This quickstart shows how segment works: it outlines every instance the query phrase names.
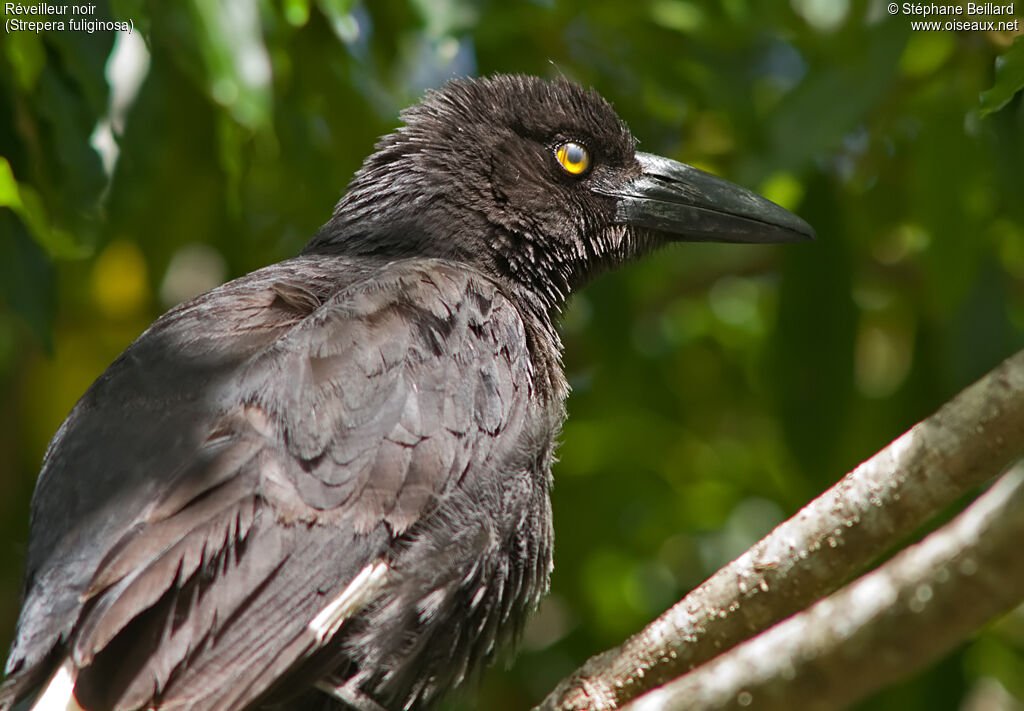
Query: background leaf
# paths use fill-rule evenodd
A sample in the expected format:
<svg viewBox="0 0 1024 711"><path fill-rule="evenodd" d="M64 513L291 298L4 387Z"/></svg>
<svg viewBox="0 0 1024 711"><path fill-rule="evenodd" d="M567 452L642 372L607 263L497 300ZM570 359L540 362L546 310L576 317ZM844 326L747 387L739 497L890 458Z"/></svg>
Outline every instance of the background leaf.
<svg viewBox="0 0 1024 711"><path fill-rule="evenodd" d="M1024 87L1024 34L1017 37L1010 49L996 60L996 72L995 81L993 87L981 93L981 115L984 116L1001 109Z"/></svg>

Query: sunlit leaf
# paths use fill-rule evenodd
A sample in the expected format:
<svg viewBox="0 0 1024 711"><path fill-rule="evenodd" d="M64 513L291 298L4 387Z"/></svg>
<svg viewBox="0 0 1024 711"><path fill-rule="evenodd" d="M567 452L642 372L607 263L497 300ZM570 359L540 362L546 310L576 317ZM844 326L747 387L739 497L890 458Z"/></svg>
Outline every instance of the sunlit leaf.
<svg viewBox="0 0 1024 711"><path fill-rule="evenodd" d="M684 33L698 31L705 21L704 13L696 4L683 0L656 0L650 7L651 18L657 24L669 29Z"/></svg>
<svg viewBox="0 0 1024 711"><path fill-rule="evenodd" d="M0 206L14 208L20 208L22 205L17 182L14 177L8 161L4 157L0 156Z"/></svg>
<svg viewBox="0 0 1024 711"><path fill-rule="evenodd" d="M761 184L759 191L763 196L788 209L795 210L799 205L805 193L804 185L790 172L777 172L770 176Z"/></svg>
<svg viewBox="0 0 1024 711"><path fill-rule="evenodd" d="M92 267L91 282L92 296L102 315L107 318L121 319L137 315L141 312L149 298L149 288L147 266L141 251L134 243L126 241L116 241L111 243L99 254Z"/></svg>
<svg viewBox="0 0 1024 711"><path fill-rule="evenodd" d="M53 258L78 259L87 256L91 250L86 246L79 243L66 231L52 227L41 199L34 189L26 185L21 185L16 181L9 163L4 157L0 155L0 207L7 207L17 214L29 229L32 236Z"/></svg>
<svg viewBox="0 0 1024 711"><path fill-rule="evenodd" d="M294 27L302 27L308 22L310 14L310 5L309 0L284 0L282 8L283 14L287 22Z"/></svg>
<svg viewBox="0 0 1024 711"><path fill-rule="evenodd" d="M927 75L939 69L949 58L956 49L955 34L947 32L917 32L912 34L905 48L900 60L900 66L903 73L908 76L919 77Z"/></svg>

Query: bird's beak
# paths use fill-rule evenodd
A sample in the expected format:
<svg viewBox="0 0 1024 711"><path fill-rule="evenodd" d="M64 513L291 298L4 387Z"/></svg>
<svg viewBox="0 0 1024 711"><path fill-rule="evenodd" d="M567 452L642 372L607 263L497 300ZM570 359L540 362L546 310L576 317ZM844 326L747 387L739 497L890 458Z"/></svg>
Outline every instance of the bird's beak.
<svg viewBox="0 0 1024 711"><path fill-rule="evenodd" d="M805 221L778 205L744 188L709 173L660 156L637 152L636 157L642 170L640 175L630 180L625 186L600 191L617 198L616 217L621 223L652 229L669 235L677 241L700 241L762 243L806 241L817 237L814 231Z"/></svg>

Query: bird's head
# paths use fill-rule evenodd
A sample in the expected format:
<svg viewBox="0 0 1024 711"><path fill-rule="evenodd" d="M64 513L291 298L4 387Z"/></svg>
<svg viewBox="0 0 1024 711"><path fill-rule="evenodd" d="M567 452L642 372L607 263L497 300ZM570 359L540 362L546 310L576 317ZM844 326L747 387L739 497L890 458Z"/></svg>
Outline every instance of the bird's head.
<svg viewBox="0 0 1024 711"><path fill-rule="evenodd" d="M752 192L710 174L669 159L637 151L635 138L607 101L593 91L566 80L549 81L527 76L498 75L490 78L453 81L403 112L404 126L382 139L357 173L328 223L306 249L388 257L431 256L465 262L540 297L548 308L559 308L573 289L601 270L671 241L784 242L812 239L815 233L802 219Z"/></svg>

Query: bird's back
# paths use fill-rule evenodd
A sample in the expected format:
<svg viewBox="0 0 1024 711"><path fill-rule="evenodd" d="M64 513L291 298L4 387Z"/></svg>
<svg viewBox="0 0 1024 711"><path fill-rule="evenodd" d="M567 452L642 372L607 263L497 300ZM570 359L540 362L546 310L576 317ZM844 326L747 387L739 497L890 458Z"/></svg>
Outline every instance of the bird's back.
<svg viewBox="0 0 1024 711"><path fill-rule="evenodd" d="M547 340L543 319L519 312L493 281L472 269L439 260L379 260L319 256L292 259L237 280L168 313L137 340L83 396L50 446L34 499L26 601L7 668L15 683L45 682L54 658L69 655L80 675L76 693L88 708L139 708L159 699L162 708L235 709L266 696L267 687L287 696L290 678L355 675L385 703L419 703L461 679L519 626L523 611L534 606L547 583L551 542L547 495L552 438L563 415L556 348L539 351ZM356 610L337 629L313 630L310 624L359 574L377 564L382 572ZM422 649L449 649L424 675Z"/></svg>

